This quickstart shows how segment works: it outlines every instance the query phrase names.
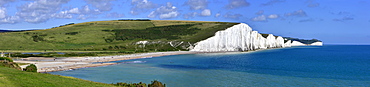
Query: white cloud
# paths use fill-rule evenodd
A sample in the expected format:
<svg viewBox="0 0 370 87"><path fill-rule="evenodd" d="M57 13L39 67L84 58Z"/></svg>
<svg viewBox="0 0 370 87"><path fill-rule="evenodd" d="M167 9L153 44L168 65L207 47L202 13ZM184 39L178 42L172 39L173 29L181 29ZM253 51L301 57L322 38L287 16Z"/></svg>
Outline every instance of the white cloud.
<svg viewBox="0 0 370 87"><path fill-rule="evenodd" d="M307 0L306 3L307 3L307 7L317 7L321 5L313 0Z"/></svg>
<svg viewBox="0 0 370 87"><path fill-rule="evenodd" d="M130 13L133 15L137 15L143 12L147 12L148 10L153 9L157 7L157 4L150 2L152 1L144 0L132 0L131 4L134 6L132 7Z"/></svg>
<svg viewBox="0 0 370 87"><path fill-rule="evenodd" d="M228 13L224 15L225 18L238 19L244 15L238 14L232 14Z"/></svg>
<svg viewBox="0 0 370 87"><path fill-rule="evenodd" d="M306 17L307 16L306 12L302 10L297 10L299 11L295 11L291 13L286 13L285 16L291 16L302 17Z"/></svg>
<svg viewBox="0 0 370 87"><path fill-rule="evenodd" d="M113 1L117 1L115 0L84 0L89 4L90 4L94 7L98 9L100 11L110 11L112 8L112 3L109 2Z"/></svg>
<svg viewBox="0 0 370 87"><path fill-rule="evenodd" d="M7 17L0 20L0 24L5 24L3 23L12 24L19 22L20 21L20 17L18 16L9 16L11 17Z"/></svg>
<svg viewBox="0 0 370 87"><path fill-rule="evenodd" d="M221 14L220 13L216 13L215 16L217 18L221 16Z"/></svg>
<svg viewBox="0 0 370 87"><path fill-rule="evenodd" d="M270 19L275 19L279 17L280 16L276 14L273 14L269 15L265 16L267 15L261 15L250 19L251 21L260 22L267 22L269 18Z"/></svg>
<svg viewBox="0 0 370 87"><path fill-rule="evenodd" d="M273 19L275 19L279 17L277 14L272 14L268 16L268 18Z"/></svg>
<svg viewBox="0 0 370 87"><path fill-rule="evenodd" d="M170 12L166 14L160 14L159 18L162 19L168 19L177 17L179 14L178 12L177 12L174 11Z"/></svg>
<svg viewBox="0 0 370 87"><path fill-rule="evenodd" d="M264 15L260 15L262 16L258 16L251 19L253 21L267 21L266 18L266 16Z"/></svg>
<svg viewBox="0 0 370 87"><path fill-rule="evenodd" d="M342 17L344 18L337 19L333 19L333 21L345 21L354 20L354 18L352 17Z"/></svg>
<svg viewBox="0 0 370 87"><path fill-rule="evenodd" d="M85 15L83 16L78 16L77 20L78 19L82 19L91 18L90 16L86 16L88 15L101 14L103 10L104 11L109 11L112 9L112 5L110 2L116 0L85 0L89 5L84 6L80 8L74 8L64 11L59 11L62 9L62 5L66 4L71 0L26 0L31 2L23 4L17 8L18 10L15 15L10 17L6 17L6 16L2 17L2 11L6 12L2 9L0 9L0 19L3 18L0 23L15 23L20 21L16 20L17 19L21 19L26 22L33 23L40 23L45 22L51 19L59 18L68 19L73 18L74 15ZM4 4L8 3L16 0L0 0L0 6ZM90 8L91 6L96 8L97 9L92 9Z"/></svg>
<svg viewBox="0 0 370 87"><path fill-rule="evenodd" d="M184 18L186 19L193 18L197 15L199 14L196 12L192 12L190 13L184 14L183 17Z"/></svg>
<svg viewBox="0 0 370 87"><path fill-rule="evenodd" d="M204 9L201 13L200 15L203 16L210 16L211 14L211 10L207 9Z"/></svg>
<svg viewBox="0 0 370 87"><path fill-rule="evenodd" d="M311 3L306 6L308 7L317 7L321 4L317 3Z"/></svg>
<svg viewBox="0 0 370 87"><path fill-rule="evenodd" d="M269 6L274 4L279 3L285 2L285 0L270 0L269 2L261 4L261 6Z"/></svg>
<svg viewBox="0 0 370 87"><path fill-rule="evenodd" d="M105 14L107 15L104 17L113 18L118 18L126 16L124 14L120 14L116 12L112 12L114 13Z"/></svg>
<svg viewBox="0 0 370 87"><path fill-rule="evenodd" d="M84 15L79 15L77 18L77 19L82 20L84 20L88 18Z"/></svg>
<svg viewBox="0 0 370 87"><path fill-rule="evenodd" d="M257 15L262 15L264 12L264 10L261 10L255 13Z"/></svg>
<svg viewBox="0 0 370 87"><path fill-rule="evenodd" d="M155 18L157 15L158 14L154 12L156 11L152 11L147 17L151 18Z"/></svg>
<svg viewBox="0 0 370 87"><path fill-rule="evenodd" d="M74 17L72 15L67 13L68 12L63 12L63 11L59 13L55 13L51 15L51 17L56 18L66 19L70 19Z"/></svg>
<svg viewBox="0 0 370 87"><path fill-rule="evenodd" d="M69 14L81 14L85 15L94 14L101 14L102 12L98 9L92 9L94 10L90 9L91 8L87 5L80 8L76 8L78 7L74 8L71 9L67 11L64 11Z"/></svg>
<svg viewBox="0 0 370 87"><path fill-rule="evenodd" d="M81 8L75 7L77 8L72 8L68 10L59 12L60 13L54 13L49 16L52 18L59 18L70 19L75 17L76 18L81 20L89 18L94 18L89 16L90 15L94 15L104 13L102 12L98 9L91 9L88 5L84 5L86 6L82 6Z"/></svg>
<svg viewBox="0 0 370 87"><path fill-rule="evenodd" d="M6 16L6 9L2 7L0 7L0 19L7 17Z"/></svg>
<svg viewBox="0 0 370 87"><path fill-rule="evenodd" d="M65 13L77 14L80 14L79 8L73 8L69 10Z"/></svg>
<svg viewBox="0 0 370 87"><path fill-rule="evenodd" d="M311 19L306 19L300 20L297 22L309 22L316 21L314 19L310 18Z"/></svg>
<svg viewBox="0 0 370 87"><path fill-rule="evenodd" d="M37 14L40 16L35 17L31 17L24 20L25 21L31 23L41 23L46 21L50 19L51 18L47 15L43 15Z"/></svg>
<svg viewBox="0 0 370 87"><path fill-rule="evenodd" d="M4 5L5 4L9 3L10 2L17 1L15 0L0 0L0 7Z"/></svg>
<svg viewBox="0 0 370 87"><path fill-rule="evenodd" d="M245 0L229 0L229 5L228 3L225 7L228 9L233 9L237 8L250 6L250 3Z"/></svg>
<svg viewBox="0 0 370 87"><path fill-rule="evenodd" d="M23 20L30 23L41 23L46 21L54 17L50 16L56 13L60 10L62 5L67 3L71 0L38 0L36 1L22 5L19 8L18 6L18 11L20 11L16 13L16 16L20 17Z"/></svg>
<svg viewBox="0 0 370 87"><path fill-rule="evenodd" d="M80 20L84 20L90 18L96 18L94 16L88 15L84 15L82 14L78 16L77 19Z"/></svg>
<svg viewBox="0 0 370 87"><path fill-rule="evenodd" d="M154 18L159 15L159 18L164 19L174 18L180 15L180 13L178 12L176 7L171 4L173 3L167 2L166 6L162 6L158 8L154 11L153 11L147 16L150 18Z"/></svg>
<svg viewBox="0 0 370 87"><path fill-rule="evenodd" d="M190 6L190 9L193 10L202 10L207 8L209 2L206 0L189 0L185 2L185 6L186 5Z"/></svg>

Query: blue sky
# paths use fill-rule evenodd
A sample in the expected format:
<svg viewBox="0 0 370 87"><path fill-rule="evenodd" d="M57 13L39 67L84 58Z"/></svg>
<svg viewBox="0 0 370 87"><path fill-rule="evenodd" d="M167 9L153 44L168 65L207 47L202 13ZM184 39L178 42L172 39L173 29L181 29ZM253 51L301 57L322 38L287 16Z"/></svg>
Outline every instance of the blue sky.
<svg viewBox="0 0 370 87"><path fill-rule="evenodd" d="M153 20L183 20L206 21L240 22L249 24L253 29L263 33L270 33L276 35L308 39L315 38L324 41L325 44L370 44L370 0L0 0L0 29L18 30L19 29L45 29L69 23L78 23L91 21L114 20L121 18L149 18Z"/></svg>

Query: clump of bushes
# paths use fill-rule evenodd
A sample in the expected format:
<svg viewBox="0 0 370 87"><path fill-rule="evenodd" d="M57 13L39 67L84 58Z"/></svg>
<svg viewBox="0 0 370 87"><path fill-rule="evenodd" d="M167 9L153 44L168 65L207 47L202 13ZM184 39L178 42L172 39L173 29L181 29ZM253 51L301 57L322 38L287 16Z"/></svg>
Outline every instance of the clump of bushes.
<svg viewBox="0 0 370 87"><path fill-rule="evenodd" d="M106 30L102 30L108 32L113 32L115 33L115 37L105 38L106 42L110 42L114 40L120 40L124 41L126 40L143 39L147 39L151 40L160 39L165 39L170 40L179 39L182 37L180 36L191 35L195 34L201 29L195 28L190 28L195 25L197 24L186 24L184 25L173 25L165 26L151 27L144 29L124 29Z"/></svg>
<svg viewBox="0 0 370 87"><path fill-rule="evenodd" d="M62 56L68 57L77 56L97 56L97 53L94 53L91 52L87 53L66 53Z"/></svg>
<svg viewBox="0 0 370 87"><path fill-rule="evenodd" d="M75 35L79 33L80 32L67 32L69 33L65 33L65 35Z"/></svg>
<svg viewBox="0 0 370 87"><path fill-rule="evenodd" d="M32 72L37 72L37 67L33 64L31 64L24 69L23 70L23 71Z"/></svg>
<svg viewBox="0 0 370 87"><path fill-rule="evenodd" d="M47 36L46 34L42 35L36 35L32 36L32 38L34 42L39 42L44 41L46 40L42 37Z"/></svg>
<svg viewBox="0 0 370 87"><path fill-rule="evenodd" d="M11 62L0 61L0 66L12 68L20 70L22 70L20 66L19 68L19 65L17 63Z"/></svg>
<svg viewBox="0 0 370 87"><path fill-rule="evenodd" d="M160 83L162 82L160 82L156 80L150 82L153 82L147 86L150 87L165 87L167 85Z"/></svg>
<svg viewBox="0 0 370 87"><path fill-rule="evenodd" d="M112 84L116 86L130 87L147 87L147 85L146 84L141 82L137 83L125 83L119 82L115 84Z"/></svg>
<svg viewBox="0 0 370 87"><path fill-rule="evenodd" d="M156 80L153 81L150 81L153 83L146 85L146 84L141 82L137 83L125 83L119 82L115 84L112 84L116 86L129 87L165 87L165 84L163 84L160 82Z"/></svg>
<svg viewBox="0 0 370 87"><path fill-rule="evenodd" d="M21 69L17 63L14 63L12 59L7 57L0 57L0 66L2 66L16 69L21 70Z"/></svg>
<svg viewBox="0 0 370 87"><path fill-rule="evenodd" d="M120 51L118 53L132 54L136 52L131 51Z"/></svg>
<svg viewBox="0 0 370 87"><path fill-rule="evenodd" d="M3 60L8 62L12 62L14 61L10 58L6 57L0 57L0 60Z"/></svg>

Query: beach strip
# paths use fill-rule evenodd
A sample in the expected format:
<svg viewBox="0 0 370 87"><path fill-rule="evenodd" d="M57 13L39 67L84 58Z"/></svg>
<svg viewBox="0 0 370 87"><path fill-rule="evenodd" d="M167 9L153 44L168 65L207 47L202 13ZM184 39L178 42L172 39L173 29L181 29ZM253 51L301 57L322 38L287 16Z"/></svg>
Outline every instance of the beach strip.
<svg viewBox="0 0 370 87"><path fill-rule="evenodd" d="M27 63L34 64L37 66L38 72L50 72L59 71L72 70L81 68L94 67L112 65L117 64L119 63L95 63L98 62L107 62L125 60L130 60L135 59L148 58L164 56L172 55L191 54L196 54L200 52L188 51L170 51L168 52L160 52L142 53L134 54L122 55L108 56L88 57L74 57L58 58L54 58L54 60L52 60L49 58L30 58L27 60L18 60L13 62L20 63ZM24 68L29 65L23 65L20 67Z"/></svg>

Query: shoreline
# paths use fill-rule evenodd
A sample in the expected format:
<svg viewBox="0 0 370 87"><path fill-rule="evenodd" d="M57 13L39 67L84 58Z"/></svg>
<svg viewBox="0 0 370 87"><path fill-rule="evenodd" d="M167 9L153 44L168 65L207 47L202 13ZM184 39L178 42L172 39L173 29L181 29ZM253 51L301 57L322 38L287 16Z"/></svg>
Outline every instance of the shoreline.
<svg viewBox="0 0 370 87"><path fill-rule="evenodd" d="M72 57L60 58L52 57L48 58L40 57L33 57L27 58L27 61L21 60L16 60L13 62L20 63L26 63L35 64L37 67L38 72L42 73L49 72L62 71L79 69L80 68L85 68L92 67L105 66L118 64L120 63L95 63L98 62L107 62L116 61L127 60L138 59L156 57L173 55L192 54L205 53L205 52L185 51L169 51L167 52L156 52L144 53L134 54L122 55L108 56L88 57ZM22 65L19 67L24 68L29 65Z"/></svg>
<svg viewBox="0 0 370 87"><path fill-rule="evenodd" d="M212 52L192 51L177 51L159 52L155 52L143 53L133 54L121 55L107 56L87 57L67 57L63 58L55 57L34 57L24 58L27 59L26 61L14 60L14 62L19 63L26 63L35 64L39 73L43 73L59 71L73 70L82 68L95 67L113 65L118 64L120 63L98 63L101 62L108 62L126 60L140 59L147 58L157 57L173 55L194 54L203 54L224 53L248 53L261 51L265 50L276 49L280 49L278 48L272 48L268 49L262 49L251 51L245 51L241 52L239 51L227 52L229 51L221 52ZM29 65L22 65L20 66L22 69ZM282 48L286 48L288 47L284 47Z"/></svg>

